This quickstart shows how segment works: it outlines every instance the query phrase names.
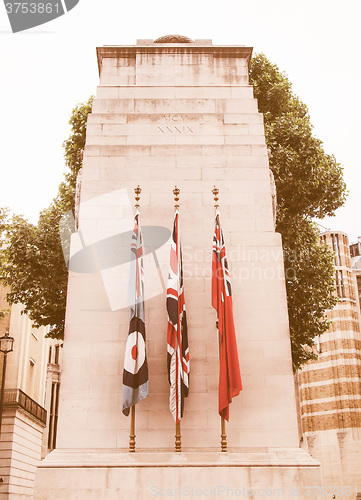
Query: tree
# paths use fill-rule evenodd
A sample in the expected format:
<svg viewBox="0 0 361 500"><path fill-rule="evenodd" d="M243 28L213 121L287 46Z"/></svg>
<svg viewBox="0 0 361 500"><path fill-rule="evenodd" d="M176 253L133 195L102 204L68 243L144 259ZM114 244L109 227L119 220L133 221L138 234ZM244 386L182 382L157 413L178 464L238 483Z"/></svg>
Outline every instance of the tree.
<svg viewBox="0 0 361 500"><path fill-rule="evenodd" d="M28 314L36 327L50 325L50 331L49 336L55 338L63 338L68 272L65 263L59 232L59 220L71 209L74 213L76 181L77 176L82 164L82 152L84 148L87 116L91 110L93 97L87 103L76 106L73 110L69 122L71 126L71 136L64 142L66 166L70 169L65 175L65 181L60 184L57 195L49 207L40 213L38 225L30 224L24 217L16 215L11 216L8 209L0 209L0 233L2 237L2 246L0 254L0 269L2 279L5 285L9 285L11 290L6 296L9 303L24 303L24 313Z"/></svg>
<svg viewBox="0 0 361 500"><path fill-rule="evenodd" d="M294 369L300 368L306 361L317 358L312 349L315 337L325 332L330 327L324 312L334 307L336 300L334 293L334 269L332 252L325 246L320 244L319 231L312 221L314 217L321 218L334 215L335 210L344 204L346 196L346 188L343 178L342 168L335 158L325 153L321 141L314 137L307 108L292 91L291 84L286 76L262 54L256 54L250 65L250 82L254 88L255 96L258 100L259 110L264 116L266 142L270 152L270 166L275 178L278 208L277 217L277 230L282 234L284 253L285 270L293 361Z"/></svg>

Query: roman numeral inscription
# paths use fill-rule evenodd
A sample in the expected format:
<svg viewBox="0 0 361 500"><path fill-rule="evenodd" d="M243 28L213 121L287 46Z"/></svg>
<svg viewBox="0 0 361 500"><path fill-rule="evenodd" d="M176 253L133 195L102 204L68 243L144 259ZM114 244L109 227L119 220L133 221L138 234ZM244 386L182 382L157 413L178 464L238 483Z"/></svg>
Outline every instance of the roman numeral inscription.
<svg viewBox="0 0 361 500"><path fill-rule="evenodd" d="M189 126L184 123L188 120L188 116L184 114L166 114L168 115L163 115L162 119L170 125L162 125L157 127L157 132L160 134L171 134L178 135L193 134L194 130Z"/></svg>
<svg viewBox="0 0 361 500"><path fill-rule="evenodd" d="M179 114L171 114L167 115L164 115L163 117L164 121L169 122L174 122L180 123L178 122L183 122L187 121L187 115Z"/></svg>
<svg viewBox="0 0 361 500"><path fill-rule="evenodd" d="M158 131L159 133L168 134L192 134L194 133L191 127L183 125L171 126L173 125L169 126L158 126Z"/></svg>

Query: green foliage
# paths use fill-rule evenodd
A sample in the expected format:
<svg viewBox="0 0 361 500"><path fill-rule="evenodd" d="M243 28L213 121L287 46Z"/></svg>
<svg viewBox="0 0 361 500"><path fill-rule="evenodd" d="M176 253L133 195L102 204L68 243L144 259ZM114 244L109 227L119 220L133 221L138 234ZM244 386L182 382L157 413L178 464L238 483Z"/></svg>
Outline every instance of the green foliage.
<svg viewBox="0 0 361 500"><path fill-rule="evenodd" d="M317 357L312 349L315 337L320 335L328 329L330 324L325 315L325 311L334 307L337 301L335 294L335 285L334 278L335 274L333 254L326 244L321 244L317 227L310 221L306 219L296 226L293 233L289 233L283 238L286 282L289 316L293 362L295 370L299 368L310 359L316 359Z"/></svg>
<svg viewBox="0 0 361 500"><path fill-rule="evenodd" d="M3 259L2 270L3 283L10 286L11 290L6 296L9 303L21 303L25 305L24 313L28 314L36 327L52 324L52 333L57 336L61 336L63 330L67 280L67 272L62 254L59 238L56 238L56 219L53 214L47 214L45 210L41 215L37 227L20 216L15 215L6 219L4 235L6 242L2 250Z"/></svg>
<svg viewBox="0 0 361 500"><path fill-rule="evenodd" d="M70 173L66 174L66 181L71 189L75 189L77 175L82 165L82 152L85 145L87 117L90 112L91 114L93 100L94 98L92 95L87 102L88 103L78 105L73 109L69 123L71 126L72 133L67 140L62 143L65 150L65 158L67 167L70 169ZM72 200L74 208L74 196Z"/></svg>
<svg viewBox="0 0 361 500"><path fill-rule="evenodd" d="M346 191L341 164L337 163L334 157L325 153L321 141L314 137L307 107L292 92L291 84L285 75L280 72L276 65L269 62L263 54L258 54L252 59L250 69L250 82L254 87L255 96L258 100L260 112L264 114L266 141L271 152L270 165L274 174L277 187L279 212L279 225L285 218L286 224L293 216L322 217L334 215L334 211L344 203L346 198Z"/></svg>
<svg viewBox="0 0 361 500"><path fill-rule="evenodd" d="M0 230L3 244L0 254L0 272L4 284L9 285L11 289L7 296L8 303L21 303L25 305L24 313L28 314L36 327L50 325L50 331L49 336L55 338L63 338L68 272L66 267L59 234L59 220L70 210L74 211L76 181L77 175L82 164L82 153L85 143L86 125L87 115L91 110L93 97L85 104L79 105L73 109L70 121L71 129L71 136L64 142L66 166L70 169L65 175L65 181L60 184L57 195L49 207L40 213L38 224L34 226L21 216L14 215L10 217L8 209L0 209Z"/></svg>
<svg viewBox="0 0 361 500"><path fill-rule="evenodd" d="M262 54L256 54L250 65L250 82L254 88L255 96L258 100L259 110L264 116L266 143L271 153L270 165L276 181L278 210L277 217L277 230L282 234L285 259L285 269L293 360L294 368L299 368L310 359L314 359L315 355L311 349L314 344L314 338L328 330L329 324L325 317L325 311L333 307L336 301L332 293L334 289L334 270L332 254L329 249L319 244L319 233L316 227L310 220L314 217L322 218L333 214L336 209L344 204L346 196L346 188L343 178L342 168L333 157L325 153L321 141L314 137L307 108L292 91L291 84L286 76Z"/></svg>
<svg viewBox="0 0 361 500"><path fill-rule="evenodd" d="M0 320L4 319L8 313L9 311L9 309L5 309L7 310L1 310L0 313Z"/></svg>

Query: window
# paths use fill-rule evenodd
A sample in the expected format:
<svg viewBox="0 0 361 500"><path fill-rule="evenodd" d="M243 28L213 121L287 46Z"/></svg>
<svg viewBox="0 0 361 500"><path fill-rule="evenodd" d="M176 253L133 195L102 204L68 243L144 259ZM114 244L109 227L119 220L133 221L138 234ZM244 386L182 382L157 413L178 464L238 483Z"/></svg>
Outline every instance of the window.
<svg viewBox="0 0 361 500"><path fill-rule="evenodd" d="M357 243L350 245L350 249L351 257L356 257L360 255L360 251L358 243Z"/></svg>
<svg viewBox="0 0 361 500"><path fill-rule="evenodd" d="M337 270L335 274L336 282L336 290L338 297L343 298L345 298L345 291L344 282L343 273L344 272Z"/></svg>
<svg viewBox="0 0 361 500"><path fill-rule="evenodd" d="M336 245L336 251L337 265L340 266L341 266L340 250L339 243L339 238L337 234L335 235Z"/></svg>
<svg viewBox="0 0 361 500"><path fill-rule="evenodd" d="M35 367L36 363L34 359L30 357L28 366L26 385L26 393L32 398L34 397L34 393L35 375Z"/></svg>
<svg viewBox="0 0 361 500"><path fill-rule="evenodd" d="M55 348L55 357L54 362L57 366L59 363L59 355L60 345L56 345Z"/></svg>
<svg viewBox="0 0 361 500"><path fill-rule="evenodd" d="M349 295L352 300L356 300L356 296L355 283L352 275L348 270L347 272L347 279L348 285Z"/></svg>
<svg viewBox="0 0 361 500"><path fill-rule="evenodd" d="M314 340L314 343L316 347L317 351L317 353L321 353L322 352L320 340L320 336L318 335L317 335Z"/></svg>
<svg viewBox="0 0 361 500"><path fill-rule="evenodd" d="M337 265L336 250L336 246L334 234L331 234L331 241L332 249L334 253L334 264Z"/></svg>
<svg viewBox="0 0 361 500"><path fill-rule="evenodd" d="M59 393L59 382L53 382L51 392L51 398L49 414L49 419L48 442L48 449L53 450L56 446L56 440L58 417Z"/></svg>

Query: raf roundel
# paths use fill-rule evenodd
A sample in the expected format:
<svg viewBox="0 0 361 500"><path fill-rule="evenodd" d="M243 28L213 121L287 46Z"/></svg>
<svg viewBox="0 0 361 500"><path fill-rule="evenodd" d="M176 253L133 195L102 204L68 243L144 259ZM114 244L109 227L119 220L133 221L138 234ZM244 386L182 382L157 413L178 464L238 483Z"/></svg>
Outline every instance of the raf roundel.
<svg viewBox="0 0 361 500"><path fill-rule="evenodd" d="M127 341L126 352L124 363L124 369L132 374L136 374L142 366L145 360L145 344L143 336L137 332L133 332L128 335Z"/></svg>

